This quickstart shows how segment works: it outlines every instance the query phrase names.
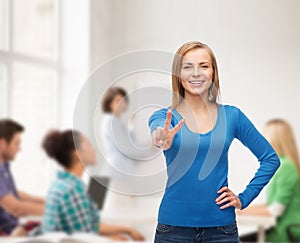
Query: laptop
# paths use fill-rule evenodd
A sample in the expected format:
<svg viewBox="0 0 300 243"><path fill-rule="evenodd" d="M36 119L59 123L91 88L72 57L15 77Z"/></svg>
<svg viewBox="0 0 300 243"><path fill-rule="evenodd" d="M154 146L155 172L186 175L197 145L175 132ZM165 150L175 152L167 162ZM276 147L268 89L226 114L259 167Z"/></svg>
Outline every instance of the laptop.
<svg viewBox="0 0 300 243"><path fill-rule="evenodd" d="M105 176L94 176L90 178L90 181L88 187L88 194L94 201L96 203L99 210L102 210L104 205L107 192L108 189L106 188L109 186L110 178Z"/></svg>

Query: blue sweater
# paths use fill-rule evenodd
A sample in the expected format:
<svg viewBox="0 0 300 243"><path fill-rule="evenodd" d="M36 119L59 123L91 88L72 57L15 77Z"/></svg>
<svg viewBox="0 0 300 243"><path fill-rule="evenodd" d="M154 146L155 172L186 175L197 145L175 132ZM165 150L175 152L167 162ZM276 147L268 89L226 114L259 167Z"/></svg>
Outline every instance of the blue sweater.
<svg viewBox="0 0 300 243"><path fill-rule="evenodd" d="M232 141L236 138L252 151L260 163L260 166L254 177L243 192L238 195L243 208L247 207L269 181L280 165L279 159L272 147L262 135L257 130L248 118L237 108L233 106L218 104L218 117L215 125L212 130L204 134L193 133L185 124L175 136L172 145L169 149L164 151L167 167L168 180L163 198L160 206L158 220L161 223L176 226L199 227L207 227L224 226L235 222L235 208L231 207L221 210L219 205L215 203L216 198L220 195L216 192L223 187L228 185L228 151ZM153 113L148 122L151 132L158 127L164 127L168 108L163 108ZM172 109L173 114L170 126L171 129L182 119L181 115L174 109Z"/></svg>

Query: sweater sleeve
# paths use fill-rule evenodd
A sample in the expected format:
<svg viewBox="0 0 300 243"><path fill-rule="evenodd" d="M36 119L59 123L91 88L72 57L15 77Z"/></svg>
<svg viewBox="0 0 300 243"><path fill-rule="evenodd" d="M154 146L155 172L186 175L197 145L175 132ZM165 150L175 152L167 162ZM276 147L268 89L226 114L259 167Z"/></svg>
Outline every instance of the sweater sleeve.
<svg viewBox="0 0 300 243"><path fill-rule="evenodd" d="M290 203L294 195L295 188L297 188L297 184L299 183L299 178L297 168L291 161L283 161L282 160L280 169L277 171L275 176L276 180L276 189L275 193L272 197L273 203L276 202L281 204L288 207L289 201ZM275 186L274 184L271 186Z"/></svg>
<svg viewBox="0 0 300 243"><path fill-rule="evenodd" d="M238 109L238 115L236 129L236 138L240 140L244 145L250 149L250 150L256 157L260 163L259 167L253 178L247 186L245 190L241 193L238 196L242 204L242 209L246 208L257 196L263 188L269 181L272 177L280 165L280 161L276 153L272 147L266 139L259 133L255 127L242 111Z"/></svg>
<svg viewBox="0 0 300 243"><path fill-rule="evenodd" d="M167 112L168 112L168 108L162 108L162 109L155 111L151 116L148 121L148 124L150 128L151 134L157 127L161 127L163 128L165 124ZM170 129L174 128L173 127L172 122L171 120ZM172 119L173 121L173 117L172 115Z"/></svg>

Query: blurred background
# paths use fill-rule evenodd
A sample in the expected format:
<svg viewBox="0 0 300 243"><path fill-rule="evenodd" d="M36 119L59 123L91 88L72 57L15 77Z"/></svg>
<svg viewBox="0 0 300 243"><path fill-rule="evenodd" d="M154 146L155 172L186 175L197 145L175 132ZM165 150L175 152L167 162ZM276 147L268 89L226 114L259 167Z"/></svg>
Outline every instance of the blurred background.
<svg viewBox="0 0 300 243"><path fill-rule="evenodd" d="M50 128L72 128L74 109L80 91L92 71L112 58L129 52L141 50L160 50L173 53L184 43L191 40L198 40L207 44L213 49L219 65L221 92L221 103L236 105L248 115L260 131L269 118L280 117L289 121L293 127L298 141L300 137L299 95L300 85L299 75L300 65L300 25L300 2L296 0L263 0L241 1L235 0L217 1L188 0L184 1L172 0L159 1L119 0L0 0L0 117L11 117L25 126L27 131L23 134L22 150L13 164L13 172L18 187L25 191L44 196L56 169L53 162L48 160L40 147L41 139ZM238 142L234 142L230 152L229 180L233 190L237 193L242 191L252 177L258 165L255 157ZM143 80L143 74L133 75L117 84L131 90L153 83L158 86L171 88L171 77L166 75L145 74ZM89 100L100 95L95 93L96 87L91 86L86 108L83 115L87 119L94 116L95 111L89 108ZM147 120L141 122L142 131L147 131ZM255 201L259 202L264 201L264 191ZM162 156L157 159L163 165Z"/></svg>

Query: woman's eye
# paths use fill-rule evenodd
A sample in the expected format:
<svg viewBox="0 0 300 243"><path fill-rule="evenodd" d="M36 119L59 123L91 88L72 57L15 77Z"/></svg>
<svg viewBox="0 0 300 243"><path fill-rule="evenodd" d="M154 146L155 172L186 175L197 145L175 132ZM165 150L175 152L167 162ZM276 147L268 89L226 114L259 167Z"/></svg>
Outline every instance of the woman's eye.
<svg viewBox="0 0 300 243"><path fill-rule="evenodd" d="M186 66L182 68L185 69L187 69L185 70L192 68L190 66Z"/></svg>
<svg viewBox="0 0 300 243"><path fill-rule="evenodd" d="M202 68L208 68L208 66L202 66Z"/></svg>

